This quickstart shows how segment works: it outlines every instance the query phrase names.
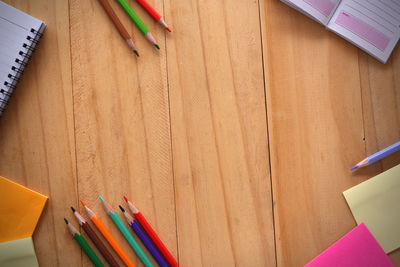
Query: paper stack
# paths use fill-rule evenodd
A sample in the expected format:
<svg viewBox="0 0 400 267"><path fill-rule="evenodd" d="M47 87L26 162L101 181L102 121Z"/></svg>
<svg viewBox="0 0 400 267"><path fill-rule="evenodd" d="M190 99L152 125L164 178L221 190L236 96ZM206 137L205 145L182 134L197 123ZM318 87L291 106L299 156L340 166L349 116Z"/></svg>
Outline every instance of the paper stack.
<svg viewBox="0 0 400 267"><path fill-rule="evenodd" d="M363 221L387 254L400 247L400 164L344 192L343 193L347 202L356 221L359 225Z"/></svg>
<svg viewBox="0 0 400 267"><path fill-rule="evenodd" d="M361 266L366 267L370 266L391 267L394 265L386 254L391 252L400 247L400 214L399 210L400 204L400 164L342 193L345 198L358 225L358 226L306 265L307 267L354 266Z"/></svg>
<svg viewBox="0 0 400 267"><path fill-rule="evenodd" d="M33 244L32 240L32 236L40 216L47 200L47 197L4 178L0 176L0 262L0 266L5 267L34 266L38 266Z"/></svg>

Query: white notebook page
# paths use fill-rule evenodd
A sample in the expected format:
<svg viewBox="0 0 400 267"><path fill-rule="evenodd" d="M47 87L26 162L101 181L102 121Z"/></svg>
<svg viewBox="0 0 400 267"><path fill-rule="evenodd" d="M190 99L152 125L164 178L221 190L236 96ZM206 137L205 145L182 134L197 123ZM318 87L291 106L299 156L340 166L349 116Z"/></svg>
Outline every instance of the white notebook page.
<svg viewBox="0 0 400 267"><path fill-rule="evenodd" d="M327 25L336 8L340 4L341 0L281 0L286 3L312 18L316 20L322 24Z"/></svg>
<svg viewBox="0 0 400 267"><path fill-rule="evenodd" d="M328 28L372 55L382 62L386 63L400 36L400 0L342 0L331 20L328 25Z"/></svg>
<svg viewBox="0 0 400 267"><path fill-rule="evenodd" d="M30 31L31 28L38 29L40 28L43 22L17 9L0 1L0 17L5 20L7 20L12 23L28 31Z"/></svg>
<svg viewBox="0 0 400 267"><path fill-rule="evenodd" d="M17 82L26 64L44 29L45 25L43 22L15 8L0 1L0 117L9 99L15 88Z"/></svg>

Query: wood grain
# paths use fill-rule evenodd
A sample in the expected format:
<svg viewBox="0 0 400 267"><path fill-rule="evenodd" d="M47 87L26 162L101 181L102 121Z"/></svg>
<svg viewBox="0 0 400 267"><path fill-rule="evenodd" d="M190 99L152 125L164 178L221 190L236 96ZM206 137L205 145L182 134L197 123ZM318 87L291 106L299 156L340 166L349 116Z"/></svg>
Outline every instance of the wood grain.
<svg viewBox="0 0 400 267"><path fill-rule="evenodd" d="M45 34L0 122L0 174L49 196L49 200L34 236L35 248L41 266L88 266L90 262L70 235L62 220L65 216L77 227L68 206L74 206L87 218L78 202L81 198L100 217L138 266L142 265L104 211L98 198L99 193L116 209L126 195L140 208L181 266L301 266L319 254L356 225L342 195L343 191L399 163L400 153L395 154L372 166L353 172L348 169L366 156L400 139L400 47L396 48L387 64L382 64L310 19L277 0L243 1L238 0L208 1L149 0L171 26L173 33L167 33L133 0L128 1L149 28L161 47L160 52L150 45L114 0L108 0L135 42L141 56L137 58L126 45L98 1L6 0L12 5L47 22ZM399 250L389 254L394 263L400 266L400 254Z"/></svg>
<svg viewBox="0 0 400 267"><path fill-rule="evenodd" d="M398 139L398 99L395 92L399 90L392 65L398 60L385 66L361 52L355 47L305 16L277 1L260 1L267 103L271 153L271 168L275 208L275 222L277 242L277 258L278 266L303 266L356 225L341 192L378 173L374 167L352 173L348 169L375 149L371 149L378 139L380 149ZM393 115L386 121L388 114Z"/></svg>
<svg viewBox="0 0 400 267"><path fill-rule="evenodd" d="M71 24L72 71L74 94L74 108L79 196L102 220L139 267L140 262L104 211L97 196L101 194L114 209L118 209L118 204L124 204L123 195L127 196L145 215L167 246L175 256L177 251L171 143L170 136L165 46L163 29L155 26L151 18L141 14L146 24L152 27L152 32L163 49L159 51L152 47L139 32L115 1L109 1L128 31L137 33L136 44L141 57L137 58L127 46L116 30L99 3L94 1L70 1ZM162 1L154 5L160 9ZM84 264L89 264L88 260L84 257Z"/></svg>
<svg viewBox="0 0 400 267"><path fill-rule="evenodd" d="M39 0L34 3L27 1L5 1L8 3L46 22L47 28L20 81L10 103L0 121L0 175L27 186L50 197L34 235L34 243L40 266L81 266L81 258L80 253L74 253L78 250L65 226L63 217L69 214L67 204L77 203L74 138L72 104L72 92L69 29L69 8L67 2Z"/></svg>
<svg viewBox="0 0 400 267"><path fill-rule="evenodd" d="M370 155L400 140L400 53L399 45L397 46L388 62L384 65L376 61L361 51L359 53L359 58L360 74L363 104L363 111L365 134L365 156ZM388 157L370 166L366 167L363 171L370 177L371 177L399 164L400 160L400 153L394 153ZM393 262L400 266L400 251L399 249L389 254Z"/></svg>
<svg viewBox="0 0 400 267"><path fill-rule="evenodd" d="M268 148L266 122L258 9L257 2L229 0L230 1L166 1L166 20L172 24L173 34L167 38L168 60L168 78L170 93L171 125L176 197L177 225L180 263L184 266L275 266L273 224L268 161Z"/></svg>

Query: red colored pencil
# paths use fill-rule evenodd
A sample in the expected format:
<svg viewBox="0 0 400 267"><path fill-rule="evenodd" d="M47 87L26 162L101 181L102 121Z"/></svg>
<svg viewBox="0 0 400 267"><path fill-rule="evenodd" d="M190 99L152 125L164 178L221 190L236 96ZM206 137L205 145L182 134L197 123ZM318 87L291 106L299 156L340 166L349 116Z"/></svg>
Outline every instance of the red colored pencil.
<svg viewBox="0 0 400 267"><path fill-rule="evenodd" d="M134 215L137 220L148 235L158 249L164 257L170 266L175 267L179 267L178 263L177 262L166 247L162 242L145 218L135 206L128 200L126 196L124 196L124 198L127 203L129 208Z"/></svg>
<svg viewBox="0 0 400 267"><path fill-rule="evenodd" d="M171 32L171 30L165 22L159 13L145 0L136 0L147 12L154 20L160 24L167 30L170 32Z"/></svg>

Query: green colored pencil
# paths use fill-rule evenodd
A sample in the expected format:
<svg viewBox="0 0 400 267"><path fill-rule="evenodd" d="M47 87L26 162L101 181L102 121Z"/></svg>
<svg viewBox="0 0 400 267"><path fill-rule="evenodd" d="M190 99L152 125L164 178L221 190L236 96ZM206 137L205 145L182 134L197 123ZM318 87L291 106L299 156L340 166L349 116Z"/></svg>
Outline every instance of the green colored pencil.
<svg viewBox="0 0 400 267"><path fill-rule="evenodd" d="M146 267L154 267L154 266L147 256L143 251L131 234L122 221L116 212L111 207L107 202L105 202L102 196L99 196L99 197L103 204L105 210L111 218L112 219L114 223L123 235L137 255Z"/></svg>
<svg viewBox="0 0 400 267"><path fill-rule="evenodd" d="M136 25L148 41L152 43L157 49L160 49L159 45L157 43L147 27L144 23L139 17L133 10L126 0L117 0L117 1L119 4L121 6L131 19Z"/></svg>
<svg viewBox="0 0 400 267"><path fill-rule="evenodd" d="M77 230L77 229L70 224L69 224L68 220L64 218L64 220L67 225L67 226L74 238L78 243L87 255L92 262L96 267L104 267L103 263L100 260L93 250L91 248L84 238L82 236Z"/></svg>

